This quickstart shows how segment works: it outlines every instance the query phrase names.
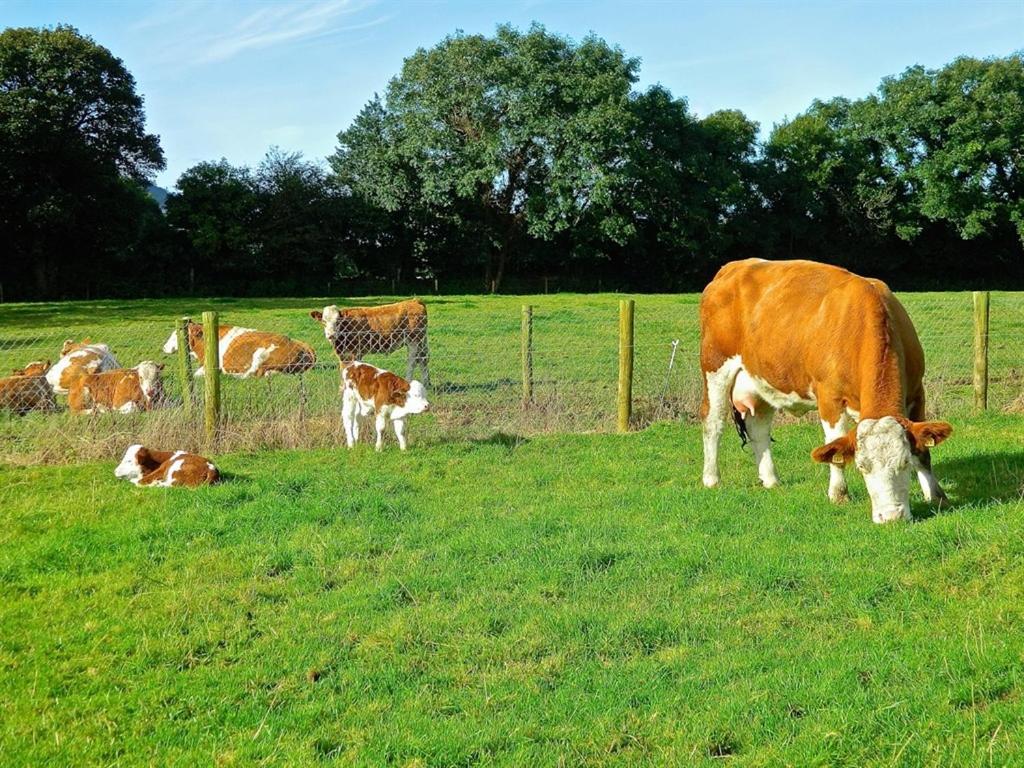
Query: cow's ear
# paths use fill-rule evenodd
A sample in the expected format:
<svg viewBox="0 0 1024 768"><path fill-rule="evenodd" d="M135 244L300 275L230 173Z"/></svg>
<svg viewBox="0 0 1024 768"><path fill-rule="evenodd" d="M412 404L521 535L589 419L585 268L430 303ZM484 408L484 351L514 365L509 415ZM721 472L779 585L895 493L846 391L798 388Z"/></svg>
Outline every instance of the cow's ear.
<svg viewBox="0 0 1024 768"><path fill-rule="evenodd" d="M811 456L816 462L832 464L843 466L853 460L856 449L856 439L854 433L849 433L813 450Z"/></svg>
<svg viewBox="0 0 1024 768"><path fill-rule="evenodd" d="M310 315L313 319L322 324L323 322L323 316L322 312L317 310L310 311Z"/></svg>
<svg viewBox="0 0 1024 768"><path fill-rule="evenodd" d="M906 425L907 433L914 453L920 453L939 444L951 436L952 432L952 427L949 423L937 421L931 422L910 422Z"/></svg>

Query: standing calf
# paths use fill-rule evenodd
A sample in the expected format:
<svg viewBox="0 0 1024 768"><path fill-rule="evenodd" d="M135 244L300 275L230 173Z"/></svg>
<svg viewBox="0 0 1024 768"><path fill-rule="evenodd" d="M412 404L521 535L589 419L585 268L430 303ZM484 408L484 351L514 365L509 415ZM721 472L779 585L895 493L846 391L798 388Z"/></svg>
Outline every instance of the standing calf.
<svg viewBox="0 0 1024 768"><path fill-rule="evenodd" d="M375 416L376 438L376 451L382 451L383 436L388 420L391 422L401 450L406 450L405 419L409 414L423 413L429 409L423 385L418 381L408 381L390 372L369 364L356 362L345 366L342 371L342 413L347 445L351 449L358 439L360 417Z"/></svg>

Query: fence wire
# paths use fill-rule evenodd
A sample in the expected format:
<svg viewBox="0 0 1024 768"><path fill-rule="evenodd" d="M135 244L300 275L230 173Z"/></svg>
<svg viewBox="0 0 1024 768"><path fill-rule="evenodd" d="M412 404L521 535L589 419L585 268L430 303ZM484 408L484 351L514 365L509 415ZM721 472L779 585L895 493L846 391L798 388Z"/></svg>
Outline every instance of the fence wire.
<svg viewBox="0 0 1024 768"><path fill-rule="evenodd" d="M215 452L345 445L340 410L338 359L321 326L309 317L315 300L216 303L221 323L282 334L315 350L316 364L302 372L251 378L221 376L221 417L216 443L208 444L203 427L204 378L194 378L194 404L186 409L177 355L162 351L184 308L196 320L206 306L167 302L116 305L4 306L0 324L0 374L37 362L57 364L65 342L105 344L121 369L133 368L148 360L160 365L161 391L148 403L127 413L95 407L86 412L73 410L72 395L55 393L38 371L0 379L0 463L54 463L117 457L135 441L160 448ZM431 412L409 418L408 431L412 445L455 439L488 439L499 433L522 436L546 432L611 431L615 429L619 336L618 300L606 296L438 297L427 299ZM666 419L695 420L700 402L698 295L637 297L634 327L633 428ZM971 293L901 294L925 349L928 411L946 419L973 412L973 317ZM989 350L989 410L1024 413L1024 293L992 293ZM365 360L405 377L409 352L403 347L390 352L367 352ZM529 356L524 354L523 304L531 304ZM372 441L371 427L361 437ZM387 449L396 449L389 433Z"/></svg>

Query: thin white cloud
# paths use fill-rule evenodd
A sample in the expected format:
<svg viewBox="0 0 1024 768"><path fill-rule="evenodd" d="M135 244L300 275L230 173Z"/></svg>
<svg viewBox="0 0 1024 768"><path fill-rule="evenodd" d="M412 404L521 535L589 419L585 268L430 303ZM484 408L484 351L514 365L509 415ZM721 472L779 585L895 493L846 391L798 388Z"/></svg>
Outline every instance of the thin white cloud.
<svg viewBox="0 0 1024 768"><path fill-rule="evenodd" d="M364 9L369 4L352 0L331 0L327 2L307 5L287 5L266 7L248 15L224 33L203 41L196 55L196 62L208 63L225 61L246 51L271 47L282 43L298 41L350 29L357 29L385 22L388 16L368 22L339 28L338 22Z"/></svg>

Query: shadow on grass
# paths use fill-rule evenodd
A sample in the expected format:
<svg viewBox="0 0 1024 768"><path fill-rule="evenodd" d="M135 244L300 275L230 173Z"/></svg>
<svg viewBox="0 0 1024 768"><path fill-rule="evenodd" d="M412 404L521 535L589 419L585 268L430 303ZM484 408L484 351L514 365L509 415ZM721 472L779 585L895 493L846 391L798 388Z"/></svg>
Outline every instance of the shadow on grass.
<svg viewBox="0 0 1024 768"><path fill-rule="evenodd" d="M518 382L508 378L503 378L490 382L486 382L471 384L462 384L451 382L440 383L433 388L436 394L464 394L475 391L478 392L492 392L504 387L512 386Z"/></svg>
<svg viewBox="0 0 1024 768"><path fill-rule="evenodd" d="M470 443L474 445L487 445L500 446L508 449L511 451L531 441L527 438L516 434L511 434L499 431L485 438L472 439Z"/></svg>
<svg viewBox="0 0 1024 768"><path fill-rule="evenodd" d="M1014 452L982 453L968 457L959 457L935 462L936 476L941 484L952 486L952 503L940 509L944 514L970 504L992 502L1012 502L1024 499L1024 452ZM932 517L940 511L938 507L925 505L916 510L915 519L920 520Z"/></svg>

